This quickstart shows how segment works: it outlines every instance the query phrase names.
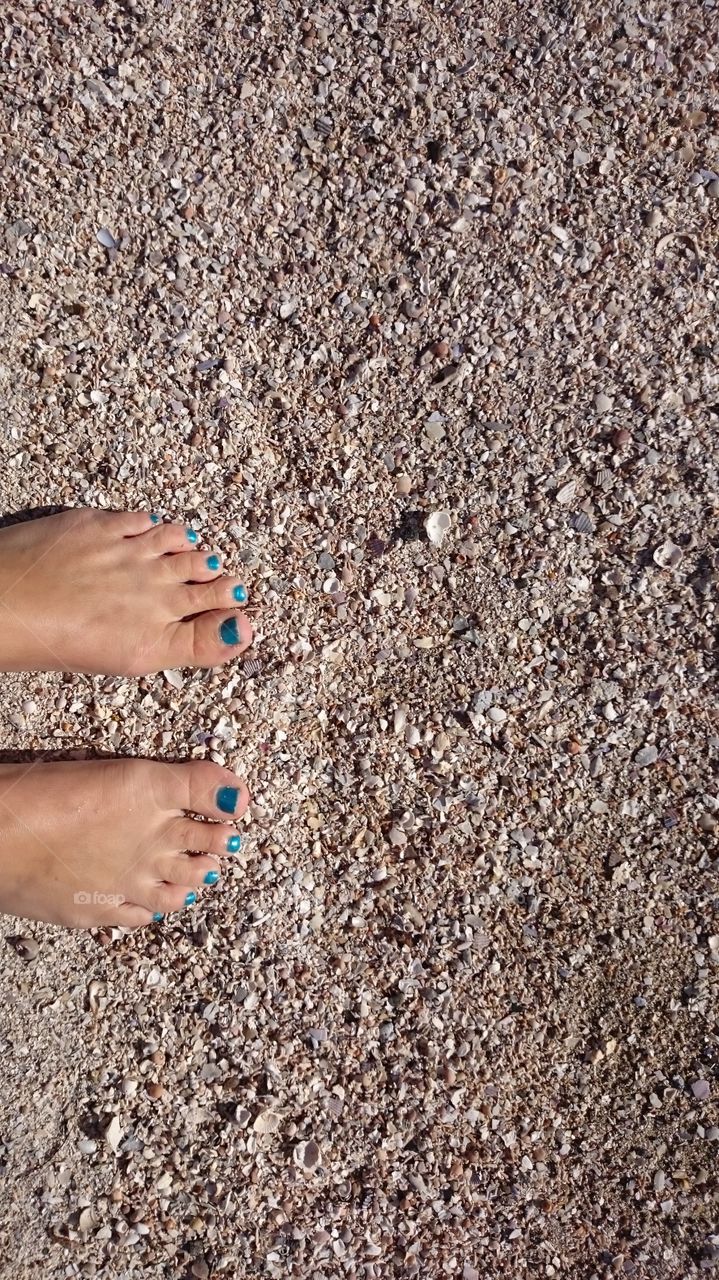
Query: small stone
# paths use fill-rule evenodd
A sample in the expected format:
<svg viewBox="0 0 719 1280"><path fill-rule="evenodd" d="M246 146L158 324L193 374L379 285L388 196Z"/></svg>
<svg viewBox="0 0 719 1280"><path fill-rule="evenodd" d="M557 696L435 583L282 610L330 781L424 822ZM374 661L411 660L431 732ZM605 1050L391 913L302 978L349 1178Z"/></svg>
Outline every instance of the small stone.
<svg viewBox="0 0 719 1280"><path fill-rule="evenodd" d="M646 767L655 763L658 758L658 748L654 745L649 745L640 749L635 756L635 762L638 767Z"/></svg>
<svg viewBox="0 0 719 1280"><path fill-rule="evenodd" d="M487 717L494 723L503 723L507 718L507 712L500 707L492 706L487 710Z"/></svg>
<svg viewBox="0 0 719 1280"><path fill-rule="evenodd" d="M396 493L405 496L410 493L412 485L410 477L404 474L396 475L395 482Z"/></svg>
<svg viewBox="0 0 719 1280"><path fill-rule="evenodd" d="M719 198L719 179L714 179L707 184L706 191L707 195L713 198Z"/></svg>
<svg viewBox="0 0 719 1280"><path fill-rule="evenodd" d="M603 415L611 411L613 407L613 399L608 396L605 393L601 392L594 397L594 404L597 414Z"/></svg>
<svg viewBox="0 0 719 1280"><path fill-rule="evenodd" d="M711 1090L708 1081L703 1079L699 1079L692 1084L691 1089L694 1098L699 1101L705 1101L709 1099Z"/></svg>
<svg viewBox="0 0 719 1280"><path fill-rule="evenodd" d="M9 943L13 946L19 956L26 962L30 962L36 959L40 951L40 946L36 939L30 936L24 935L9 938Z"/></svg>
<svg viewBox="0 0 719 1280"><path fill-rule="evenodd" d="M625 448L631 443L632 437L630 432L625 428L620 428L612 435L612 442L615 449L619 450Z"/></svg>

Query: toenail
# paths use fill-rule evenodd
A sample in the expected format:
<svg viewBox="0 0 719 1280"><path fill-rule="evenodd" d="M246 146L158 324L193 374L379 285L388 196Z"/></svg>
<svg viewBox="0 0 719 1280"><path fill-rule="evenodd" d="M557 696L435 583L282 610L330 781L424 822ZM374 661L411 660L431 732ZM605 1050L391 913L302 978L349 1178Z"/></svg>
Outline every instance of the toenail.
<svg viewBox="0 0 719 1280"><path fill-rule="evenodd" d="M197 896L195 892L191 892L186 895L185 901L185 906L190 906L197 902Z"/></svg>
<svg viewBox="0 0 719 1280"><path fill-rule="evenodd" d="M212 554L206 559L207 568L212 571L218 571L221 563L219 555Z"/></svg>
<svg viewBox="0 0 719 1280"><path fill-rule="evenodd" d="M244 604L248 598L247 588L243 585L236 585L233 590L233 599L239 603Z"/></svg>
<svg viewBox="0 0 719 1280"><path fill-rule="evenodd" d="M198 535L196 531L191 528L186 528L186 535L188 540L191 544L195 544L198 539Z"/></svg>
<svg viewBox="0 0 719 1280"><path fill-rule="evenodd" d="M234 787L226 786L218 790L216 798L217 806L220 811L230 814L234 814L237 804L239 793L238 789Z"/></svg>
<svg viewBox="0 0 719 1280"><path fill-rule="evenodd" d="M156 525L160 522L161 518L159 514L152 513L149 517L152 524Z"/></svg>
<svg viewBox="0 0 719 1280"><path fill-rule="evenodd" d="M228 645L236 645L240 643L240 638L237 621L236 617L231 617L224 620L220 627L220 637L223 642Z"/></svg>
<svg viewBox="0 0 719 1280"><path fill-rule="evenodd" d="M153 922L159 922L164 918L164 914L160 912L155 912L152 917Z"/></svg>
<svg viewBox="0 0 719 1280"><path fill-rule="evenodd" d="M226 848L228 853L235 853L239 851L241 847L241 839L239 835L234 835L228 838Z"/></svg>
<svg viewBox="0 0 719 1280"><path fill-rule="evenodd" d="M216 885L220 877L218 871L209 871L204 878L204 884L211 886Z"/></svg>

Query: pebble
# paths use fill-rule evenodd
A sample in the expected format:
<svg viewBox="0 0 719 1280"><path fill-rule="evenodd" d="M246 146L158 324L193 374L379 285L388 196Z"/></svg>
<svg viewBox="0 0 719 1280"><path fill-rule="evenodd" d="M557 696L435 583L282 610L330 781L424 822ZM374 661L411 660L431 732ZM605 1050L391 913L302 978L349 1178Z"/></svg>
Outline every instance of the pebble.
<svg viewBox="0 0 719 1280"><path fill-rule="evenodd" d="M597 414L604 415L610 412L613 407L613 399L603 392L599 392L595 397L594 404Z"/></svg>
<svg viewBox="0 0 719 1280"><path fill-rule="evenodd" d="M36 939L30 936L22 935L10 939L11 943L19 956L26 962L34 961L40 953L40 945Z"/></svg>
<svg viewBox="0 0 719 1280"><path fill-rule="evenodd" d="M493 706L487 710L487 717L494 723L503 723L507 718L507 713L501 707Z"/></svg>

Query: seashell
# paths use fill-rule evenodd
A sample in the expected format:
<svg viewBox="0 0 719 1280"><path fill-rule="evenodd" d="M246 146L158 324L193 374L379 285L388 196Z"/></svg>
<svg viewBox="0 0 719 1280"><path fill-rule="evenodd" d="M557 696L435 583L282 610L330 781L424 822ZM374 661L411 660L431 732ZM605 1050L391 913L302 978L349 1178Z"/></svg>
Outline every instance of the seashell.
<svg viewBox="0 0 719 1280"><path fill-rule="evenodd" d="M668 539L653 551L653 559L656 564L663 568L676 568L682 559L683 553L682 549L670 539Z"/></svg>
<svg viewBox="0 0 719 1280"><path fill-rule="evenodd" d="M445 511L438 511L430 514L425 521L425 529L428 537L431 543L436 546L440 546L451 526L451 517L449 512Z"/></svg>
<svg viewBox="0 0 719 1280"><path fill-rule="evenodd" d="M293 1154L294 1163L303 1168L309 1170L313 1169L319 1165L321 1161L321 1155L318 1143L313 1139L309 1139L308 1141L299 1143L294 1149Z"/></svg>
<svg viewBox="0 0 719 1280"><path fill-rule="evenodd" d="M109 250L117 248L117 243L114 237L107 227L100 227L96 233L96 239L103 247Z"/></svg>
<svg viewBox="0 0 719 1280"><path fill-rule="evenodd" d="M276 1132L280 1125L280 1116L275 1112L268 1109L260 1112L255 1119L252 1127L254 1132L260 1135L270 1134Z"/></svg>
<svg viewBox="0 0 719 1280"><path fill-rule="evenodd" d="M576 480L571 480L558 489L556 495L556 501L561 504L567 504L574 498L576 491Z"/></svg>
<svg viewBox="0 0 719 1280"><path fill-rule="evenodd" d="M578 511L572 515L570 522L571 526L578 532L584 534L589 534L594 532L594 524L590 516L584 511Z"/></svg>

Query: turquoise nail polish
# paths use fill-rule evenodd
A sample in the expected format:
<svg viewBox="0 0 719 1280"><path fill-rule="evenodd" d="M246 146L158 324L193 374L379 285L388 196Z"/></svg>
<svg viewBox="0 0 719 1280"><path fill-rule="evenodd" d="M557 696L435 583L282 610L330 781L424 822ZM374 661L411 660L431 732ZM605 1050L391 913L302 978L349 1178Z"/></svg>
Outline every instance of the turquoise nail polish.
<svg viewBox="0 0 719 1280"><path fill-rule="evenodd" d="M186 535L188 540L192 545L196 544L198 539L198 535L196 531L191 528L186 528Z"/></svg>
<svg viewBox="0 0 719 1280"><path fill-rule="evenodd" d="M155 912L152 917L153 922L159 922L164 918L164 914L160 912Z"/></svg>
<svg viewBox="0 0 719 1280"><path fill-rule="evenodd" d="M220 877L218 871L209 871L204 878L204 884L211 886L216 885Z"/></svg>
<svg viewBox="0 0 719 1280"><path fill-rule="evenodd" d="M221 562L219 556L212 554L206 559L207 568L212 571L215 571L219 570Z"/></svg>
<svg viewBox="0 0 719 1280"><path fill-rule="evenodd" d="M241 604L247 603L248 595L246 587L242 585L236 585L233 590L233 596L234 600Z"/></svg>
<svg viewBox="0 0 719 1280"><path fill-rule="evenodd" d="M236 808L239 795L238 789L234 787L226 786L218 790L216 798L217 807L221 812L229 814L234 814Z"/></svg>
<svg viewBox="0 0 719 1280"><path fill-rule="evenodd" d="M221 625L219 630L221 640L228 645L236 645L240 643L240 639L236 617L229 617Z"/></svg>
<svg viewBox="0 0 719 1280"><path fill-rule="evenodd" d="M160 522L161 518L159 514L152 513L149 517L152 524L156 525Z"/></svg>
<svg viewBox="0 0 719 1280"><path fill-rule="evenodd" d="M186 895L185 901L185 906L190 906L197 902L197 896L195 892L191 892Z"/></svg>
<svg viewBox="0 0 719 1280"><path fill-rule="evenodd" d="M229 836L226 847L228 853L237 853L241 847L241 839L239 835L234 835L230 837Z"/></svg>

